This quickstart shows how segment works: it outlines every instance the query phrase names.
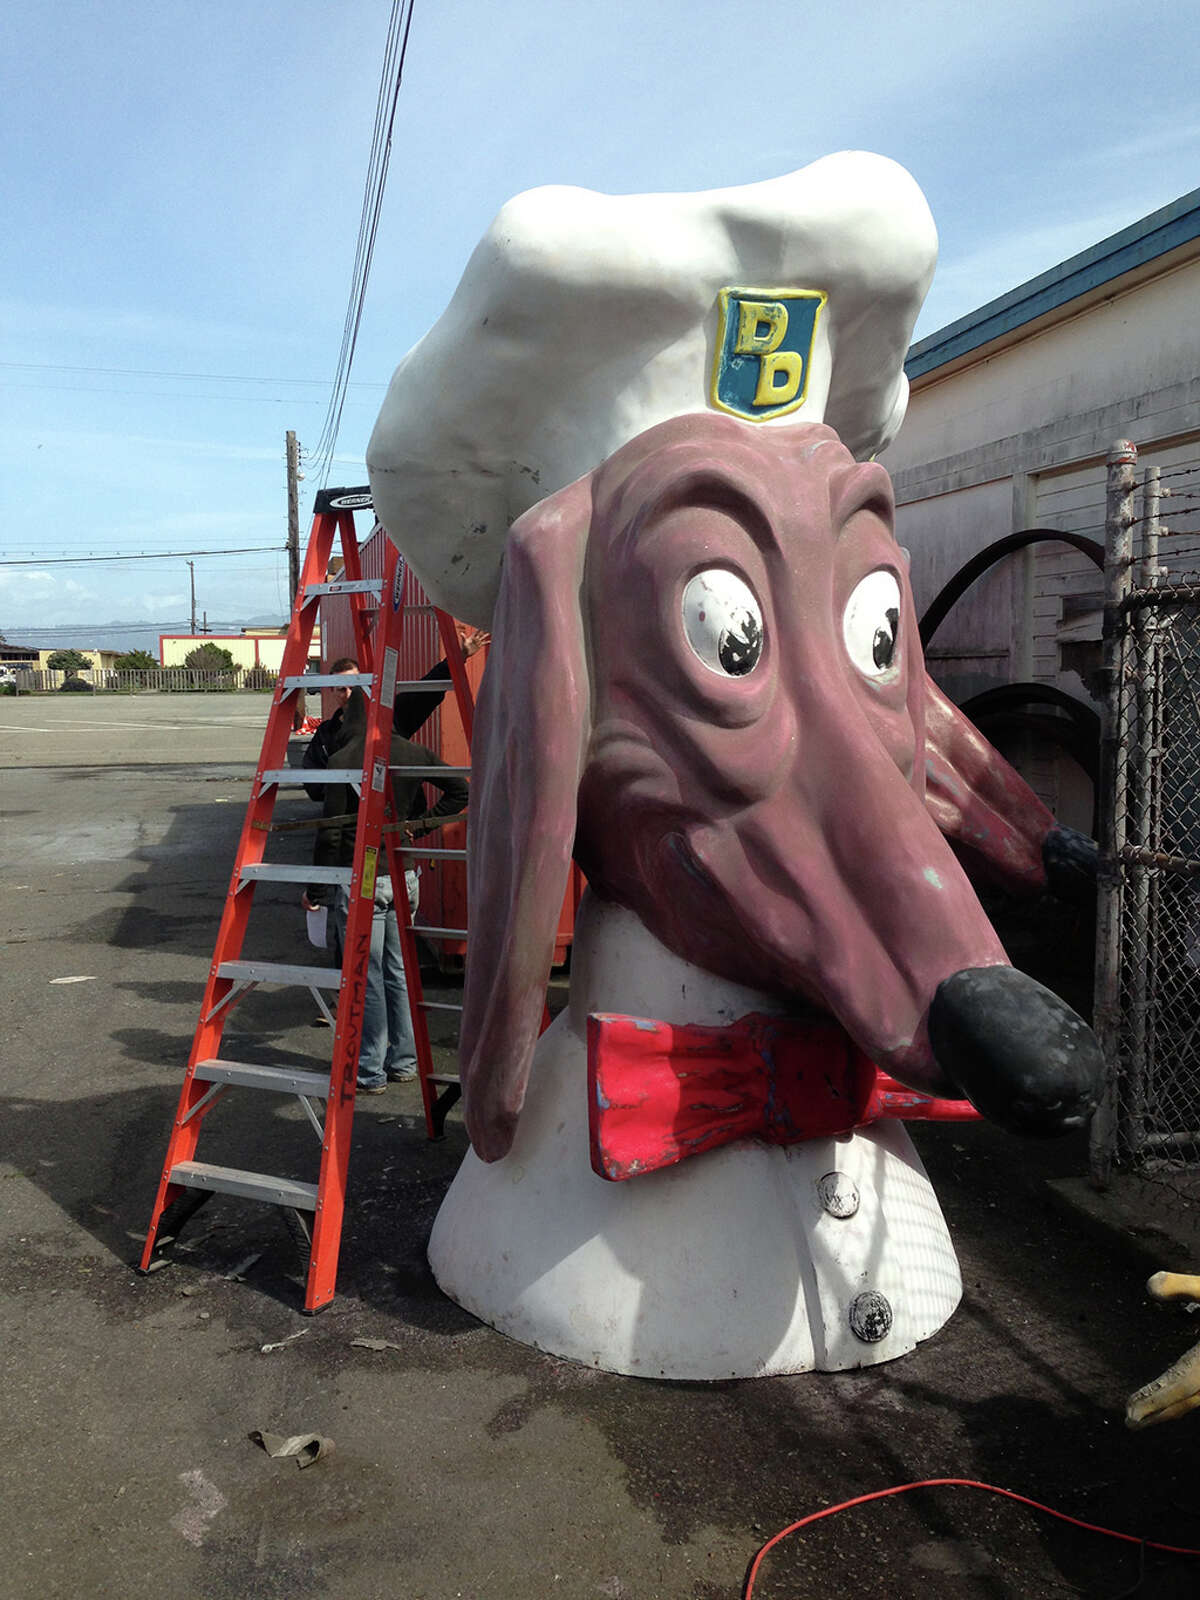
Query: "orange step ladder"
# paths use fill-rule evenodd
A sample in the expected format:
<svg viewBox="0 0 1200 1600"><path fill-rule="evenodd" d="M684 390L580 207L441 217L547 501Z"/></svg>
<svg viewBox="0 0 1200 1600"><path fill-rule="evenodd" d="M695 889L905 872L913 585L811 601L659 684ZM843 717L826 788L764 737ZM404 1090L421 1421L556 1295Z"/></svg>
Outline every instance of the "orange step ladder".
<svg viewBox="0 0 1200 1600"><path fill-rule="evenodd" d="M382 852L394 884L403 884L403 859L453 853L401 844L406 819L393 817L388 769L395 695L429 691L429 682L397 682L408 575L401 557L390 552L381 578L362 578L352 512L371 507L369 490L324 490L319 493L290 628L181 1093L139 1268L146 1273L215 1192L277 1205L309 1260L304 1307L310 1314L329 1304L334 1295L347 1180L375 884ZM320 686L369 689L366 739L352 868L267 863L263 857L274 825L274 808L281 787L346 781L346 771L288 767L286 758L296 696ZM211 1109L233 1089L297 1096L321 1142L316 1182L196 1160L202 1126ZM344 884L350 893L343 966L339 969L241 959L257 881ZM305 986L335 1029L330 1072L244 1063L221 1058L223 1028L237 1002L262 983ZM404 892L395 896L429 1136L441 1137L446 1112L458 1095L457 1078L433 1073L415 935L465 937L465 930L413 929ZM347 595L352 606L360 674L324 675L305 673L319 602L330 594ZM438 612L438 624L469 740L473 707L458 636L451 619ZM344 566L336 581L326 580L336 538L341 544ZM324 996L332 990L338 997L335 1021Z"/></svg>

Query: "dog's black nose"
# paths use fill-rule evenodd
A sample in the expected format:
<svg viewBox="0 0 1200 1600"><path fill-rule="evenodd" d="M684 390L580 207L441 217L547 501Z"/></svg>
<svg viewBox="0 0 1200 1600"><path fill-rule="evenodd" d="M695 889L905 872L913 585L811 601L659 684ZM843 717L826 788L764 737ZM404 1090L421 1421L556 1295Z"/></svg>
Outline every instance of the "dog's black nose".
<svg viewBox="0 0 1200 1600"><path fill-rule="evenodd" d="M1008 966L963 969L938 985L929 1015L930 1042L938 1065L985 1118L1015 1133L1036 1136L1053 1136L1082 1125L1096 1107L1103 1080L1103 1058L1092 1030L1061 998L1028 976Z"/></svg>

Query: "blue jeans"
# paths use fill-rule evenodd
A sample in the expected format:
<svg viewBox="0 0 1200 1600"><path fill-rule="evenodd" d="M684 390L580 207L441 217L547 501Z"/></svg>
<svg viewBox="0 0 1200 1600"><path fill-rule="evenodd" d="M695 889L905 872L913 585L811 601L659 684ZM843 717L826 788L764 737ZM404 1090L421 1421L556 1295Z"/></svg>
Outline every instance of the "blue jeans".
<svg viewBox="0 0 1200 1600"><path fill-rule="evenodd" d="M411 1077L417 1066L414 1034L391 881L387 876L377 879L357 1080L359 1088L379 1087L393 1077ZM339 964L344 950L349 903L348 891L340 886L336 893L333 909L334 952ZM405 873L410 912L415 912L419 893L418 875L411 871Z"/></svg>

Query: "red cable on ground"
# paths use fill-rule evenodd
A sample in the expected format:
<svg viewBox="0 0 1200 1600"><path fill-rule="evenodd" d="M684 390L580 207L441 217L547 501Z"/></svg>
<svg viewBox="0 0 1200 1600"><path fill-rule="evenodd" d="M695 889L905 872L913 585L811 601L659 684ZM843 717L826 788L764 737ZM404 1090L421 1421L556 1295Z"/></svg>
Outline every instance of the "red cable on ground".
<svg viewBox="0 0 1200 1600"><path fill-rule="evenodd" d="M767 1553L785 1537L806 1526L852 1507L895 1496L920 1488L947 1486L974 1488L1004 1497L1087 1531L1150 1549L1181 1556L1200 1557L1200 1549L1174 1546L1120 1532L1083 1521L1013 1491L975 1480L956 1478L937 1478L913 1482L869 1493L814 1512L782 1529L759 1549L748 1571L741 1600L751 1600L753 1585L760 1566Z"/></svg>

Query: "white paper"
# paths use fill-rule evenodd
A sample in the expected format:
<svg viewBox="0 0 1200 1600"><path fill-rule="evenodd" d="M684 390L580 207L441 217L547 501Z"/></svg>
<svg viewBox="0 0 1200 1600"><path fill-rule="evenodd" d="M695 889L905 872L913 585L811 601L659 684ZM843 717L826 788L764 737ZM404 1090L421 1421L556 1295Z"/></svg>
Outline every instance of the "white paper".
<svg viewBox="0 0 1200 1600"><path fill-rule="evenodd" d="M310 943L317 948L325 948L327 941L327 928L328 906L322 905L306 912L308 938Z"/></svg>

